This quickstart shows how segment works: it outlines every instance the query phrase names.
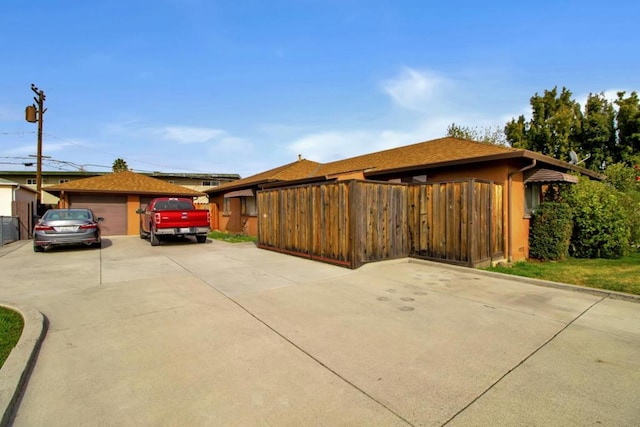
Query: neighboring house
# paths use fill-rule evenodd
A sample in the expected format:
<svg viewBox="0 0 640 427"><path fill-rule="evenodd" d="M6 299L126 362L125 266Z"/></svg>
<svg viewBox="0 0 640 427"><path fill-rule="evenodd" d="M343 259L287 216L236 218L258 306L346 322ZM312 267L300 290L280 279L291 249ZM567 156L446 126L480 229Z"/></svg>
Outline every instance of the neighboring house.
<svg viewBox="0 0 640 427"><path fill-rule="evenodd" d="M210 189L219 185L235 181L241 177L237 174L174 173L158 172L145 172L139 174L151 177L165 181L169 183L179 185L200 192ZM110 175L112 172L78 171L42 171L42 180L43 194L42 203L49 206L58 204L58 199L54 196L46 192L47 187L55 186L80 179L84 179L92 177ZM6 179L36 189L36 171L0 171L0 179ZM207 197L201 197L195 202L204 203L208 203Z"/></svg>
<svg viewBox="0 0 640 427"><path fill-rule="evenodd" d="M4 179L0 178L0 217L14 217L18 218L18 235L15 239L26 239L30 238L30 234L33 227L33 217L36 211L36 191L26 186Z"/></svg>
<svg viewBox="0 0 640 427"><path fill-rule="evenodd" d="M535 152L447 137L359 156L324 164L302 159L292 163L208 190L210 202L217 205L220 217L219 222L221 230L257 235L259 217L256 207L256 192L265 189L315 183L357 179L398 183L419 183L452 181L472 178L494 182L503 186L504 230L506 257L511 260L528 258L529 218L541 199L542 187L547 184L559 182L575 183L578 179L568 172L582 174L595 179L604 179L600 174Z"/></svg>
<svg viewBox="0 0 640 427"><path fill-rule="evenodd" d="M203 196L203 193L161 180L132 172L126 171L72 181L47 187L47 191L60 198L59 207L80 207L91 208L97 216L105 217L105 221L101 225L103 235L135 235L139 233L139 215L135 211L144 206L155 197L167 196L196 198Z"/></svg>

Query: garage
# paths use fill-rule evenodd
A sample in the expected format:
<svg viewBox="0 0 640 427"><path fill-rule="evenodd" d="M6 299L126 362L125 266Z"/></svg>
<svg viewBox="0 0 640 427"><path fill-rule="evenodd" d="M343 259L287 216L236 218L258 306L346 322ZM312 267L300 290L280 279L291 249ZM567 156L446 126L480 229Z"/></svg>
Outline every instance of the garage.
<svg viewBox="0 0 640 427"><path fill-rule="evenodd" d="M203 196L203 193L157 179L129 171L124 171L105 175L72 181L58 185L47 187L47 192L59 197L59 207L79 207L92 209L95 215L104 218L101 227L103 236L128 235L139 235L139 215L136 210L145 205L155 197L186 197L191 198Z"/></svg>
<svg viewBox="0 0 640 427"><path fill-rule="evenodd" d="M127 200L126 196L120 195L86 195L74 194L69 197L71 207L77 207L90 208L98 218L103 216L104 220L101 224L102 235L106 236L123 235L127 235Z"/></svg>

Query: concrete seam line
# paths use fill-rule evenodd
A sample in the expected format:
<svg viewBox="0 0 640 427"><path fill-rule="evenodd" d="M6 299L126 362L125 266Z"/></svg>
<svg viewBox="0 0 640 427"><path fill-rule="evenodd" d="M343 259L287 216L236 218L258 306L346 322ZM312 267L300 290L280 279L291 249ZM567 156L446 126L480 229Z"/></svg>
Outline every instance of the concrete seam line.
<svg viewBox="0 0 640 427"><path fill-rule="evenodd" d="M603 301L607 297L602 297L588 307L581 313L559 330L513 367L506 372L485 390L473 399L466 405L457 412L441 426L445 426L452 421L467 409L491 390L511 373L521 366L563 332L570 326L579 319L596 305Z"/></svg>
<svg viewBox="0 0 640 427"><path fill-rule="evenodd" d="M408 425L413 426L413 424L398 413L371 395L361 388L315 357L278 331L233 299L223 294L227 298L239 307L244 311L277 335L301 352L321 366L346 383L394 415Z"/></svg>
<svg viewBox="0 0 640 427"><path fill-rule="evenodd" d="M0 371L0 410L2 414L0 421L0 426L8 426L19 404L20 398L37 357L41 344L46 334L47 328L46 318L38 311L29 307L0 302L0 306L17 312L22 316L24 323L23 329L17 344L12 350Z"/></svg>
<svg viewBox="0 0 640 427"><path fill-rule="evenodd" d="M194 276L212 288L218 293L238 307L274 333L286 342L331 373L352 387L371 400L379 405L410 426L414 425L398 413L377 399L355 384L344 377L324 363L315 357L261 319L238 302L201 278L199 276L175 261L171 257L167 257L173 262L180 266Z"/></svg>

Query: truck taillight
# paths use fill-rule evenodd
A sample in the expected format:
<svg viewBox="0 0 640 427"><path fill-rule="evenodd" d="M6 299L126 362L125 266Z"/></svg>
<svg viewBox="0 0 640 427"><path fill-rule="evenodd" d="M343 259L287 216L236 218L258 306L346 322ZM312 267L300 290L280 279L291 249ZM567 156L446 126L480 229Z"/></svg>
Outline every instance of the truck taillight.
<svg viewBox="0 0 640 427"><path fill-rule="evenodd" d="M161 222L161 217L160 213L155 213L155 222L156 224L160 224Z"/></svg>

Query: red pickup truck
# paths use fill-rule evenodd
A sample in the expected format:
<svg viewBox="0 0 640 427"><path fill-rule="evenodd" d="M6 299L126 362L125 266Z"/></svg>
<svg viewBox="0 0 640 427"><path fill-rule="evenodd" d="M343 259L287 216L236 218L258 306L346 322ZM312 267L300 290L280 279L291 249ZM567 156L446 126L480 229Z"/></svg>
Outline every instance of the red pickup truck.
<svg viewBox="0 0 640 427"><path fill-rule="evenodd" d="M149 238L151 246L157 246L161 236L195 236L198 243L204 243L210 230L210 212L207 210L199 210L195 208L191 199L187 198L162 197L153 199L144 209L138 209L137 211L140 215L140 237L143 239Z"/></svg>

